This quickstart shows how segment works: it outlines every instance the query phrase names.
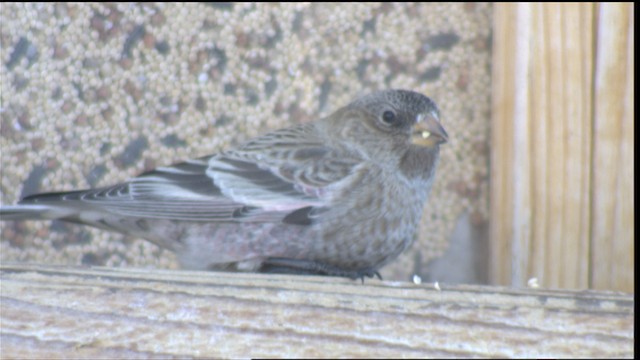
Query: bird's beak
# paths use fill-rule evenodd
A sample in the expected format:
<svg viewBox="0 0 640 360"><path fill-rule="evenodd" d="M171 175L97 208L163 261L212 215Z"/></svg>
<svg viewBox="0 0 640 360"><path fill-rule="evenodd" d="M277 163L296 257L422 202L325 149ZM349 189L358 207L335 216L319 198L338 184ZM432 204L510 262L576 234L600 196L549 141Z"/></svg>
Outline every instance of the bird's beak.
<svg viewBox="0 0 640 360"><path fill-rule="evenodd" d="M414 127L411 139L411 143L420 146L429 147L448 142L448 134L442 126L439 121L437 113L433 112L428 114L420 114Z"/></svg>

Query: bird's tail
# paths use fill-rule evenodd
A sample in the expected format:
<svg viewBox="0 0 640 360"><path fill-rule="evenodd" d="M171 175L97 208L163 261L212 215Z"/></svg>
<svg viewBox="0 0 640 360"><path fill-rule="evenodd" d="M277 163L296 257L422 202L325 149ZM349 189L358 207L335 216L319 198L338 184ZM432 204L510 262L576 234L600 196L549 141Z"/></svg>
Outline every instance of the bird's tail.
<svg viewBox="0 0 640 360"><path fill-rule="evenodd" d="M57 207L49 205L14 205L10 206L4 206L0 207L0 221L21 220L49 220L65 218L70 216L75 213L72 209Z"/></svg>
<svg viewBox="0 0 640 360"><path fill-rule="evenodd" d="M81 211L81 203L74 198L79 192L64 192L62 193L47 193L34 195L26 197L15 205L5 206L0 206L0 220L4 221L19 220L49 220L70 218L76 215Z"/></svg>

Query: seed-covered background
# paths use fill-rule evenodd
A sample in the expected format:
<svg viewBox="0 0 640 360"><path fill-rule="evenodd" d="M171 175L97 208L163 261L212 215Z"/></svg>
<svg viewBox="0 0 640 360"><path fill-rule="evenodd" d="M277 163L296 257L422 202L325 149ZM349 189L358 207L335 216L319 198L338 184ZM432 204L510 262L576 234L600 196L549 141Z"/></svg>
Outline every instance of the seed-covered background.
<svg viewBox="0 0 640 360"><path fill-rule="evenodd" d="M58 4L2 4L0 15L0 88L1 204L12 204L22 196L38 192L106 186L123 181L151 168L217 152L270 130L316 119L370 91L387 88L405 88L421 92L436 100L451 141L443 147L436 180L417 239L411 249L381 271L389 279L409 279L414 273L428 278L430 260L446 252L453 237L456 251L467 252L481 244L476 229L486 229L488 209L488 172L490 88L491 6L486 4L154 4ZM175 256L148 242L86 227L56 222L1 222L0 260L63 264L178 268ZM468 258L453 260L454 268L467 268Z"/></svg>

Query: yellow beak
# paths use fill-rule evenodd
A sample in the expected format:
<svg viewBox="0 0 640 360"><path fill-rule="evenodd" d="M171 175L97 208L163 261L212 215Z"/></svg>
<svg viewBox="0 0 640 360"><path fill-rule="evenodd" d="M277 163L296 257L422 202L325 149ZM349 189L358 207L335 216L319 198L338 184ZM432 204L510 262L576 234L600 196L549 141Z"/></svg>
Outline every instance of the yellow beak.
<svg viewBox="0 0 640 360"><path fill-rule="evenodd" d="M429 147L448 142L448 134L442 126L439 121L437 114L433 113L429 114L422 114L418 116L418 120L414 126L413 132L411 138L411 143L420 146Z"/></svg>

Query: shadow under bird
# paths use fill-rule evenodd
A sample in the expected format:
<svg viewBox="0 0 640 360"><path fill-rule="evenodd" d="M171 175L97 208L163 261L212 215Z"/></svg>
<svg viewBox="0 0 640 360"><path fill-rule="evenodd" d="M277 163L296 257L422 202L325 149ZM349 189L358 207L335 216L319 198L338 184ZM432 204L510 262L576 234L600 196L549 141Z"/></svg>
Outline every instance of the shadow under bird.
<svg viewBox="0 0 640 360"><path fill-rule="evenodd" d="M130 180L113 186L86 190L38 194L25 197L15 205L0 207L0 220L54 219L88 225L145 239L175 252L184 268L327 275L355 278L378 276L378 270L401 253L412 243L433 182L441 144L449 137L439 120L439 112L434 102L422 94L405 90L384 90L361 97L326 117L315 121L274 131L253 139L236 148L212 155L152 170Z"/></svg>

